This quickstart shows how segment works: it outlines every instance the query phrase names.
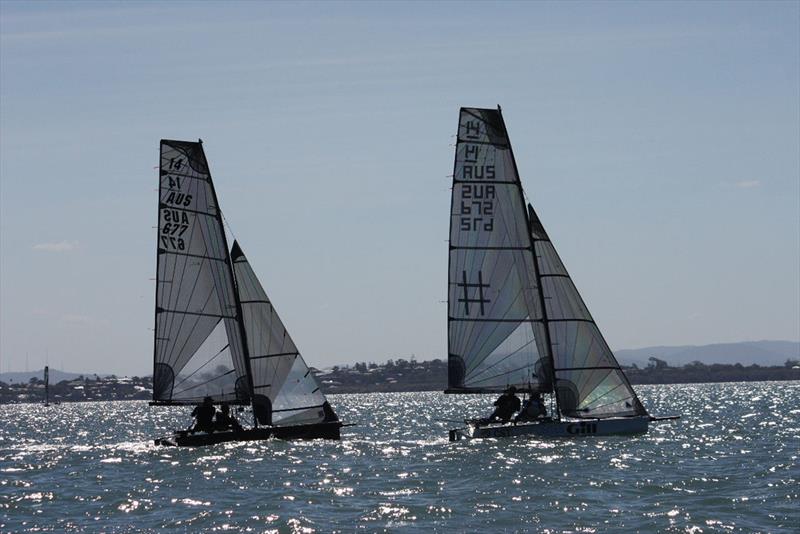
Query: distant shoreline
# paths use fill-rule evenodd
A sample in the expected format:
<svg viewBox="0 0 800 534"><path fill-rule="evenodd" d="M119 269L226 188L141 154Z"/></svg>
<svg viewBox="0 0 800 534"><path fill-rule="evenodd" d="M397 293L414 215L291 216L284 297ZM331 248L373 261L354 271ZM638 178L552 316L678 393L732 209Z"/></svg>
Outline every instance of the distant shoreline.
<svg viewBox="0 0 800 534"><path fill-rule="evenodd" d="M635 386L640 385L693 385L712 384L745 383L783 382L800 381L800 377L792 378L767 379L759 380L732 380L685 382L663 382L641 383L631 383ZM383 389L340 391L326 391L325 395L351 395L379 393L410 393L443 392L444 388L430 388L420 389L409 388L405 389ZM145 396L94 398L70 399L51 399L50 405L56 405L70 403L123 401L150 401L152 392L148 391ZM45 401L43 394L40 399L35 396L31 398L9 400L5 398L0 399L0 405L29 404L41 404Z"/></svg>
<svg viewBox="0 0 800 534"><path fill-rule="evenodd" d="M447 363L440 359L423 362L401 360L389 360L386 364L364 363L322 370L313 369L325 394L442 391L447 388ZM632 385L689 384L743 382L787 381L800 380L800 363L790 359L782 366L763 367L756 365L745 366L740 364L717 364L707 365L697 362L679 367L671 367L663 360L652 358L650 365L644 368L633 366L623 368ZM152 400L152 377L119 377L113 376L84 375L50 385L50 399L51 403L66 402L127 400ZM0 382L0 404L44 402L45 396L44 382L40 378L34 377L27 382L13 383Z"/></svg>
<svg viewBox="0 0 800 534"><path fill-rule="evenodd" d="M370 363L358 363L351 367L336 367L316 373L326 394L416 391L441 391L447 388L447 363L441 359L419 362L400 359L381 365ZM654 358L648 367L641 369L635 366L622 367L633 385L647 384L713 383L726 382L769 381L800 380L800 367L792 359L782 366L761 367L756 365L746 366L739 364L717 364L707 365L697 362L680 367L670 367L665 361Z"/></svg>

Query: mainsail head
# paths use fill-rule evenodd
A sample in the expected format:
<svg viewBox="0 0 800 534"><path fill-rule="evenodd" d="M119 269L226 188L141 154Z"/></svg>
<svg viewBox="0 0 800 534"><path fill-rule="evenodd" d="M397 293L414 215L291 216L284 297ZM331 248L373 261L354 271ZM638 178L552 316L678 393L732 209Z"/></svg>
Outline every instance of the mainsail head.
<svg viewBox="0 0 800 534"><path fill-rule="evenodd" d="M521 389L543 392L552 391L552 375L544 341L541 304L539 298L524 199L505 126L500 111L491 109L462 108L460 112L452 188L448 286L448 348L449 391L500 391L511 385Z"/></svg>
<svg viewBox="0 0 800 534"><path fill-rule="evenodd" d="M195 403L208 396L216 402L249 403L250 385L247 369L246 352L238 311L232 267L219 206L201 142L162 140L160 146L159 198L153 386L153 401L168 403Z"/></svg>
<svg viewBox="0 0 800 534"><path fill-rule="evenodd" d="M584 303L532 206L528 205L532 241L538 263L539 275L546 304L546 315L552 347L559 409L563 415L579 418L602 418L616 416L647 415L645 410L623 372Z"/></svg>
<svg viewBox="0 0 800 534"><path fill-rule="evenodd" d="M243 322L249 353L249 366L252 374L254 407L258 418L261 411L258 406L268 406L272 409L264 409L265 416L272 419L259 421L265 424L286 425L318 423L336 418L326 400L314 375L304 361L238 243L234 242L231 253L242 310Z"/></svg>

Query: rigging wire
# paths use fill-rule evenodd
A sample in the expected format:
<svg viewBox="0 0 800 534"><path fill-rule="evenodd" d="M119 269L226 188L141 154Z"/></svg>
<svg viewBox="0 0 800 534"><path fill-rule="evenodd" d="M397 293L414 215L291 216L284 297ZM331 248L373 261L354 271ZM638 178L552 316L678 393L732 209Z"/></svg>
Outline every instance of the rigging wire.
<svg viewBox="0 0 800 534"><path fill-rule="evenodd" d="M223 222L224 226L230 234L234 241L238 241L238 239L231 225L228 221L221 209L220 210L218 206L218 209L221 219Z"/></svg>

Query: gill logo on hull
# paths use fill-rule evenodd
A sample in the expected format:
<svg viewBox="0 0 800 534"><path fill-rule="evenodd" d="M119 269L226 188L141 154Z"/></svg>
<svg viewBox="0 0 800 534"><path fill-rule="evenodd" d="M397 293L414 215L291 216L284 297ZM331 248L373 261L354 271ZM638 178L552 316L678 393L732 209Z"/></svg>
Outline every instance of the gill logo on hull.
<svg viewBox="0 0 800 534"><path fill-rule="evenodd" d="M597 431L597 424L593 422L582 422L578 423L572 423L567 426L566 431L568 434L577 435L595 434Z"/></svg>

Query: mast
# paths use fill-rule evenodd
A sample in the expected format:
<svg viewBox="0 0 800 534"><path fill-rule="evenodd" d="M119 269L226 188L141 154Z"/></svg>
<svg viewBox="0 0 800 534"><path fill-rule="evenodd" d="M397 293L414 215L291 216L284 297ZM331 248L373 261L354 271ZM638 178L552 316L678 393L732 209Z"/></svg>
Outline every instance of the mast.
<svg viewBox="0 0 800 534"><path fill-rule="evenodd" d="M525 216L527 223L528 229L527 233L530 245L529 249L533 257L534 272L537 285L537 292L542 312L542 317L541 321L544 328L545 343L547 350L547 355L551 368L552 378L553 394L555 398L557 419L560 420L560 412L556 387L555 365L550 336L548 319L539 266L538 259L535 248L535 242L530 231L531 227L531 223L528 211L529 210L525 209ZM497 108L500 115L505 136L508 141L509 152L514 170L517 177L518 190L522 205L526 206L521 180L509 135L502 114L502 110L499 104Z"/></svg>
<svg viewBox="0 0 800 534"><path fill-rule="evenodd" d="M49 406L49 366L46 365L44 368L44 372L45 392L45 406Z"/></svg>
<svg viewBox="0 0 800 534"><path fill-rule="evenodd" d="M450 380L450 356L452 353L452 336L450 335L451 321L450 312L451 308L450 275L453 261L452 254L454 247L452 241L452 219L453 207L455 203L454 193L455 183L458 161L457 153L458 149L460 125L460 115L459 117L459 125L456 130L456 142L455 140L456 153L453 164L453 180L451 184L451 200L449 213L450 220L448 230L448 264L446 273L447 281L447 303L446 310L447 318L448 358L448 382L446 387L444 393L448 393L451 387Z"/></svg>
<svg viewBox="0 0 800 534"><path fill-rule="evenodd" d="M235 321L242 344L242 348L244 355L244 360L248 389L248 395L252 401L254 390L252 373L250 363L248 346L243 323L242 307L233 265L222 218L222 212L218 200L215 187L213 186L212 175L203 149L202 151L202 139L198 139L201 149L200 153L205 161L206 168L209 168L209 180L211 183L211 191L214 203L217 207L215 216L222 230L221 234L225 253L225 263L231 274L234 288L234 297L236 309ZM257 427L257 422L254 416L254 423Z"/></svg>
<svg viewBox="0 0 800 534"><path fill-rule="evenodd" d="M156 389L155 383L156 379L156 370L158 362L158 342L159 333L158 314L161 285L159 278L159 274L161 271L161 245L159 242L160 235L161 201L162 196L161 183L163 173L162 143L159 144L159 168L158 172L159 188L157 189L158 199L156 211L156 237L155 241L156 245L156 258L155 283L153 317L153 375L152 379L153 393L153 399L150 401L155 403ZM64 369L62 364L62 371Z"/></svg>
<svg viewBox="0 0 800 534"><path fill-rule="evenodd" d="M534 269L537 285L537 291L542 309L542 322L544 327L545 341L552 374L553 396L555 400L557 420L560 420L560 411L556 384L557 382L555 367L555 362L553 354L551 336L550 338L549 323L545 303L541 271L539 264L539 258L534 247L537 240L533 239L532 234L529 232L531 236L531 250L534 257ZM528 217L529 229L531 224L529 214L526 209L526 216Z"/></svg>

